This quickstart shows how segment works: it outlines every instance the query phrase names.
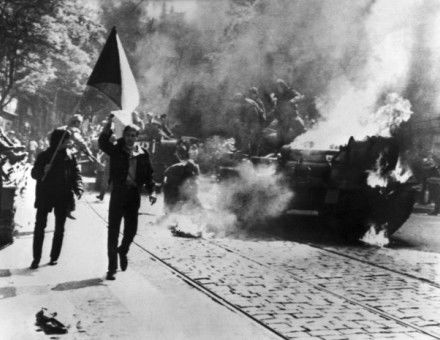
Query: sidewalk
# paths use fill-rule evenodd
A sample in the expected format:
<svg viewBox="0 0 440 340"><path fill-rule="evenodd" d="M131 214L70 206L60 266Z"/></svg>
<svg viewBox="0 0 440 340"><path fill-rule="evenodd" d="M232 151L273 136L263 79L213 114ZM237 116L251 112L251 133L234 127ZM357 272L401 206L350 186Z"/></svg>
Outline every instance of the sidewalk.
<svg viewBox="0 0 440 340"><path fill-rule="evenodd" d="M61 257L58 266L47 266L53 231L53 218L49 219L40 268L33 271L28 268L32 260L32 232L34 211L28 205L32 203L33 185L31 181L27 195L18 208L20 227L14 243L0 251L0 339L7 339L159 339L277 339L278 337L253 321L240 314L233 312L192 287L136 246L132 247L129 255L135 257L143 256L144 269L148 269L149 276L142 275L129 266L126 272L118 272L116 281L104 281L107 262L106 253L106 226L84 201L79 202L75 214L77 221L68 220ZM49 336L37 331L35 316L42 306L57 312L59 320L70 326L68 334Z"/></svg>

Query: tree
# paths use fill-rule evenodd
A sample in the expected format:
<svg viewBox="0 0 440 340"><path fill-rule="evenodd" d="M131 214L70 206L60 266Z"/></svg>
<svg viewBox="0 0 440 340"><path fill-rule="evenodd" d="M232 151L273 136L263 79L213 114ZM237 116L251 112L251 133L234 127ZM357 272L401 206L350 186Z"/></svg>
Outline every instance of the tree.
<svg viewBox="0 0 440 340"><path fill-rule="evenodd" d="M104 30L98 19L97 12L86 5L80 0L0 0L0 110L14 97L19 96L37 97L49 103L53 103L60 90L72 95L79 94L85 86L85 81L91 70L90 66L95 60L104 39Z"/></svg>

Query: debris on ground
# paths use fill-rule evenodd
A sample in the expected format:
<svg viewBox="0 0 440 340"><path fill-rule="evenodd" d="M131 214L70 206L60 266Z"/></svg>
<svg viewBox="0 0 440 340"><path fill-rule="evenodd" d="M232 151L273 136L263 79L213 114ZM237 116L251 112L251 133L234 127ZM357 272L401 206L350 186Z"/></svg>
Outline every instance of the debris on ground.
<svg viewBox="0 0 440 340"><path fill-rule="evenodd" d="M48 309L43 307L36 315L36 325L40 327L44 332L46 334L64 334L68 332L68 329L63 323L56 319L57 313L49 313Z"/></svg>
<svg viewBox="0 0 440 340"><path fill-rule="evenodd" d="M187 231L183 230L177 224L169 227L170 230L173 236L177 237L190 238L201 238L202 236L202 232L200 231L195 232L191 231Z"/></svg>

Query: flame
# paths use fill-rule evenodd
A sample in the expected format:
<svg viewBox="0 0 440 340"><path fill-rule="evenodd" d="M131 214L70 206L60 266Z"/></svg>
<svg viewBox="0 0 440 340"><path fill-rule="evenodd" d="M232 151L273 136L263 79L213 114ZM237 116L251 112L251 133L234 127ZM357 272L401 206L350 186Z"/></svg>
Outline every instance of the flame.
<svg viewBox="0 0 440 340"><path fill-rule="evenodd" d="M207 231L207 225L204 223L200 212L195 212L191 214L187 212L188 213L174 213L170 215L167 219L166 224L169 225L171 230L174 235L185 237L199 238L201 237L206 238L210 238L212 234Z"/></svg>
<svg viewBox="0 0 440 340"><path fill-rule="evenodd" d="M207 239L215 237L223 237L233 232L237 221L236 216L229 212L224 212L206 209L202 207L198 209L191 209L187 210L184 206L179 212L169 214L162 223L167 226L169 226L173 234L177 236L195 238L203 238Z"/></svg>
<svg viewBox="0 0 440 340"><path fill-rule="evenodd" d="M383 157L383 153L380 153L378 158L376 161L374 169L370 170L367 170L368 175L367 180L367 185L373 188L378 187L383 188L387 186L389 181L387 177L382 174L382 170L381 165Z"/></svg>
<svg viewBox="0 0 440 340"><path fill-rule="evenodd" d="M376 170L369 170L366 172L369 172L369 176L367 178L367 185L373 188L378 187L383 188L388 186L388 179L380 174L380 171Z"/></svg>
<svg viewBox="0 0 440 340"><path fill-rule="evenodd" d="M392 173L391 172L391 177L396 181L400 183L405 183L410 179L413 174L411 170L408 165L402 163L401 157L399 157L397 162L396 167Z"/></svg>
<svg viewBox="0 0 440 340"><path fill-rule="evenodd" d="M385 224L378 227L375 224L371 224L368 231L364 234L360 240L360 241L370 245L381 247L387 246L389 243L389 237L388 239L386 228L387 224L385 222Z"/></svg>
<svg viewBox="0 0 440 340"><path fill-rule="evenodd" d="M368 175L367 180L367 185L373 188L378 187L383 188L387 187L390 182L394 182L405 183L410 179L413 174L408 165L404 164L400 156L399 157L394 170L388 174L383 174L383 170L381 166L384 155L381 153L376 161L374 169L370 170L367 170Z"/></svg>
<svg viewBox="0 0 440 340"><path fill-rule="evenodd" d="M347 103L343 102L331 109L327 115L324 114L326 120L320 122L305 133L294 140L291 144L292 148L329 149L337 149L338 145L344 145L351 136L358 140L363 140L369 136L391 137L393 131L397 129L402 123L408 121L413 113L410 102L396 93L390 93L385 97L384 104L378 108L375 112L369 107L353 112L353 102L362 97L362 92L353 92L347 98ZM320 110L325 113L327 108L324 106Z"/></svg>

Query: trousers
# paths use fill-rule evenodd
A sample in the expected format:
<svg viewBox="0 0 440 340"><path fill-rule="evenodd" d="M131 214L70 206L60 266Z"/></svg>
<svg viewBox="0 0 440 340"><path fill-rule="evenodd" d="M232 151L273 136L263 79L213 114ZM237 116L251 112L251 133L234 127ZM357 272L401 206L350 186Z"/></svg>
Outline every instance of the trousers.
<svg viewBox="0 0 440 340"><path fill-rule="evenodd" d="M64 233L65 221L66 223L67 209L64 207L54 207L55 221L55 229L52 242L52 246L50 256L51 260L55 261L58 260L61 250L63 241ZM45 229L47 225L47 218L50 210L43 208L38 208L36 214L36 221L34 230L33 247L33 258L35 262L39 262L41 258L42 250L44 239L45 233Z"/></svg>
<svg viewBox="0 0 440 340"><path fill-rule="evenodd" d="M109 208L108 242L108 272L115 273L117 269L117 262L118 252L125 255L128 253L131 244L137 232L138 222L138 212L140 205L140 193L138 187L120 186L114 186L111 193ZM123 237L120 246L118 247L120 227L122 219L124 219L124 224Z"/></svg>

